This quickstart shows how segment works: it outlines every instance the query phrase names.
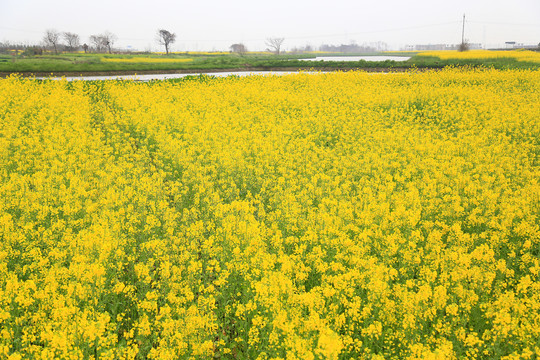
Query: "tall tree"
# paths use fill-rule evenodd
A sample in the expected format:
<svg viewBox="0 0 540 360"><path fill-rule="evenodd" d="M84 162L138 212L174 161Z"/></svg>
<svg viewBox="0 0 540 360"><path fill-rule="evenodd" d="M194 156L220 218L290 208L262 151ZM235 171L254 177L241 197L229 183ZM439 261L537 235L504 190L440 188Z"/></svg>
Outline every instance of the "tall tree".
<svg viewBox="0 0 540 360"><path fill-rule="evenodd" d="M59 42L60 37L60 33L57 31L53 29L47 29L45 33L43 40L46 46L55 48L54 49L56 55L58 53L57 48L57 46Z"/></svg>
<svg viewBox="0 0 540 360"><path fill-rule="evenodd" d="M267 50L274 52L277 55L279 55L281 50L281 47L285 39L283 38L268 38L266 41L266 45L269 46L270 49Z"/></svg>
<svg viewBox="0 0 540 360"><path fill-rule="evenodd" d="M160 29L157 33L158 39L157 37L159 44L166 46L165 47L166 53L168 56L169 52L169 48L171 44L175 42L176 38L176 34L174 33L169 32L168 30Z"/></svg>
<svg viewBox="0 0 540 360"><path fill-rule="evenodd" d="M71 51L74 51L79 48L80 44L80 40L79 35L69 32L65 32L62 34L66 44L67 48Z"/></svg>

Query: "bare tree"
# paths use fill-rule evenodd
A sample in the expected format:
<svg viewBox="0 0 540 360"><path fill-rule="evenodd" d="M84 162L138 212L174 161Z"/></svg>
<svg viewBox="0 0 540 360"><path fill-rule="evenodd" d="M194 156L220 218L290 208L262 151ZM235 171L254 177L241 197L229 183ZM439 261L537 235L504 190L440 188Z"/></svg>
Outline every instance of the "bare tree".
<svg viewBox="0 0 540 360"><path fill-rule="evenodd" d="M283 43L285 39L283 38L268 38L266 41L266 45L270 47L271 48L267 50L274 52L277 55L281 54L280 53L281 46Z"/></svg>
<svg viewBox="0 0 540 360"><path fill-rule="evenodd" d="M57 46L59 42L60 37L60 33L57 31L53 29L47 29L43 38L43 42L44 42L46 46L53 47L56 55L58 53L57 48Z"/></svg>
<svg viewBox="0 0 540 360"><path fill-rule="evenodd" d="M168 56L169 52L169 46L176 41L176 34L163 29L159 29L157 33L158 38L157 39L158 43L165 46L166 53Z"/></svg>
<svg viewBox="0 0 540 360"><path fill-rule="evenodd" d="M90 41L94 46L97 52L101 52L106 50L107 49L109 53L112 53L112 47L117 37L113 34L107 31L105 33L97 35L91 35L90 37Z"/></svg>
<svg viewBox="0 0 540 360"><path fill-rule="evenodd" d="M242 43L237 43L230 46L231 53L232 52L237 53L241 55L245 54L247 51L247 50L246 46Z"/></svg>
<svg viewBox="0 0 540 360"><path fill-rule="evenodd" d="M89 39L91 44L92 44L95 49L96 52L102 52L104 47L103 46L103 40L101 36L102 35L91 35Z"/></svg>
<svg viewBox="0 0 540 360"><path fill-rule="evenodd" d="M108 50L109 54L111 54L111 49L114 43L117 39L117 36L114 34L108 31L107 31L101 35L103 39L104 44Z"/></svg>
<svg viewBox="0 0 540 360"><path fill-rule="evenodd" d="M470 49L470 45L465 39L460 45L459 43L458 50L460 52L464 52L469 50Z"/></svg>
<svg viewBox="0 0 540 360"><path fill-rule="evenodd" d="M69 51L73 51L79 48L80 44L80 40L79 35L69 32L65 32L62 34L66 44L66 45Z"/></svg>

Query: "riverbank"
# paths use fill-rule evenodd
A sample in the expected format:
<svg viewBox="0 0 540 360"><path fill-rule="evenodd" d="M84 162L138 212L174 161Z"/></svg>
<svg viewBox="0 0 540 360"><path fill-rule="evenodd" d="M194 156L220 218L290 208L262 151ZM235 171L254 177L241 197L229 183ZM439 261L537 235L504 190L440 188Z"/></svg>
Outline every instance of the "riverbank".
<svg viewBox="0 0 540 360"><path fill-rule="evenodd" d="M245 71L251 72L266 71L319 71L323 72L359 70L371 72L401 72L416 69L431 70L451 66L490 67L498 69L538 69L540 65L533 52L519 52L515 54L510 52L468 52L464 54L449 51L423 54L396 54L374 53L369 55L363 54L290 54L282 55L258 54L172 54L167 56L156 54L137 55L117 54L89 54L67 53L55 55L0 54L0 77L6 77L14 73L24 77L101 76L121 76L159 74L190 74Z"/></svg>
<svg viewBox="0 0 540 360"><path fill-rule="evenodd" d="M290 68L296 70L308 68L316 68L322 71L338 69L404 67L411 66L409 56L382 56L376 53L370 56L341 56L342 61L325 61L321 54L314 55L278 55L248 54L244 55L232 54L205 55L189 54L174 54L166 56L157 54L139 55L105 54L69 54L28 56L23 54L17 55L0 55L0 73L47 74L122 74L155 72L159 73L235 71L243 70L254 71ZM395 59L407 59L399 61Z"/></svg>

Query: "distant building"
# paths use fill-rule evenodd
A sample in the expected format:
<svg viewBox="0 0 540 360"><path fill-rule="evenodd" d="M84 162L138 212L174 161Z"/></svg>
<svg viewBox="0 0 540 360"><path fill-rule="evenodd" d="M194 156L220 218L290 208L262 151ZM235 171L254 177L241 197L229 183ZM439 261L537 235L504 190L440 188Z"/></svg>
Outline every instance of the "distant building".
<svg viewBox="0 0 540 360"><path fill-rule="evenodd" d="M419 51L431 51L446 50L450 50L454 49L454 45L442 44L428 44L426 45L416 45L414 46L414 50Z"/></svg>
<svg viewBox="0 0 540 360"><path fill-rule="evenodd" d="M479 50L484 48L484 46L480 43L470 43L469 45L469 49L472 50Z"/></svg>
<svg viewBox="0 0 540 360"><path fill-rule="evenodd" d="M405 50L412 51L430 51L451 50L456 50L459 48L459 44L420 44L418 45L406 45ZM481 49L483 48L482 44L478 43L469 43L469 49Z"/></svg>
<svg viewBox="0 0 540 360"><path fill-rule="evenodd" d="M522 43L518 43L514 41L509 41L505 42L505 48L508 49L512 49L527 48L531 46L527 46Z"/></svg>

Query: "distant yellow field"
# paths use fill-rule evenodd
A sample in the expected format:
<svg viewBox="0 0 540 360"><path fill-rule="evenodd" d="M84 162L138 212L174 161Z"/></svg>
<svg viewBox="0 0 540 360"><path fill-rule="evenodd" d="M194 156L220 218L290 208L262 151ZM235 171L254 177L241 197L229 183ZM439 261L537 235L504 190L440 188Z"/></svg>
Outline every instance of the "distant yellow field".
<svg viewBox="0 0 540 360"><path fill-rule="evenodd" d="M179 51L177 52L169 52L169 54L178 55L184 55L188 54L195 55L226 55L231 53L227 51L217 51L213 52L203 51ZM166 55L166 52L156 52L153 54L157 54Z"/></svg>
<svg viewBox="0 0 540 360"><path fill-rule="evenodd" d="M194 60L188 58L184 59L166 58L141 57L125 58L112 58L102 57L101 60L102 62L123 63L182 63L191 62Z"/></svg>
<svg viewBox="0 0 540 360"><path fill-rule="evenodd" d="M442 51L434 51L420 52L418 56L432 56L437 57L443 60L450 59L487 59L508 58L512 58L520 61L536 63L540 63L540 53L538 52L523 50L496 51L484 50L472 50L463 52L455 51L446 50Z"/></svg>
<svg viewBox="0 0 540 360"><path fill-rule="evenodd" d="M81 81L39 81L14 77L0 80L0 359L333 359L539 359L540 349L540 70L447 69L424 73L377 74L349 72L220 78L179 82Z"/></svg>
<svg viewBox="0 0 540 360"><path fill-rule="evenodd" d="M187 54L200 55L227 55L231 53L227 51L225 51L209 52L201 51L188 51Z"/></svg>

